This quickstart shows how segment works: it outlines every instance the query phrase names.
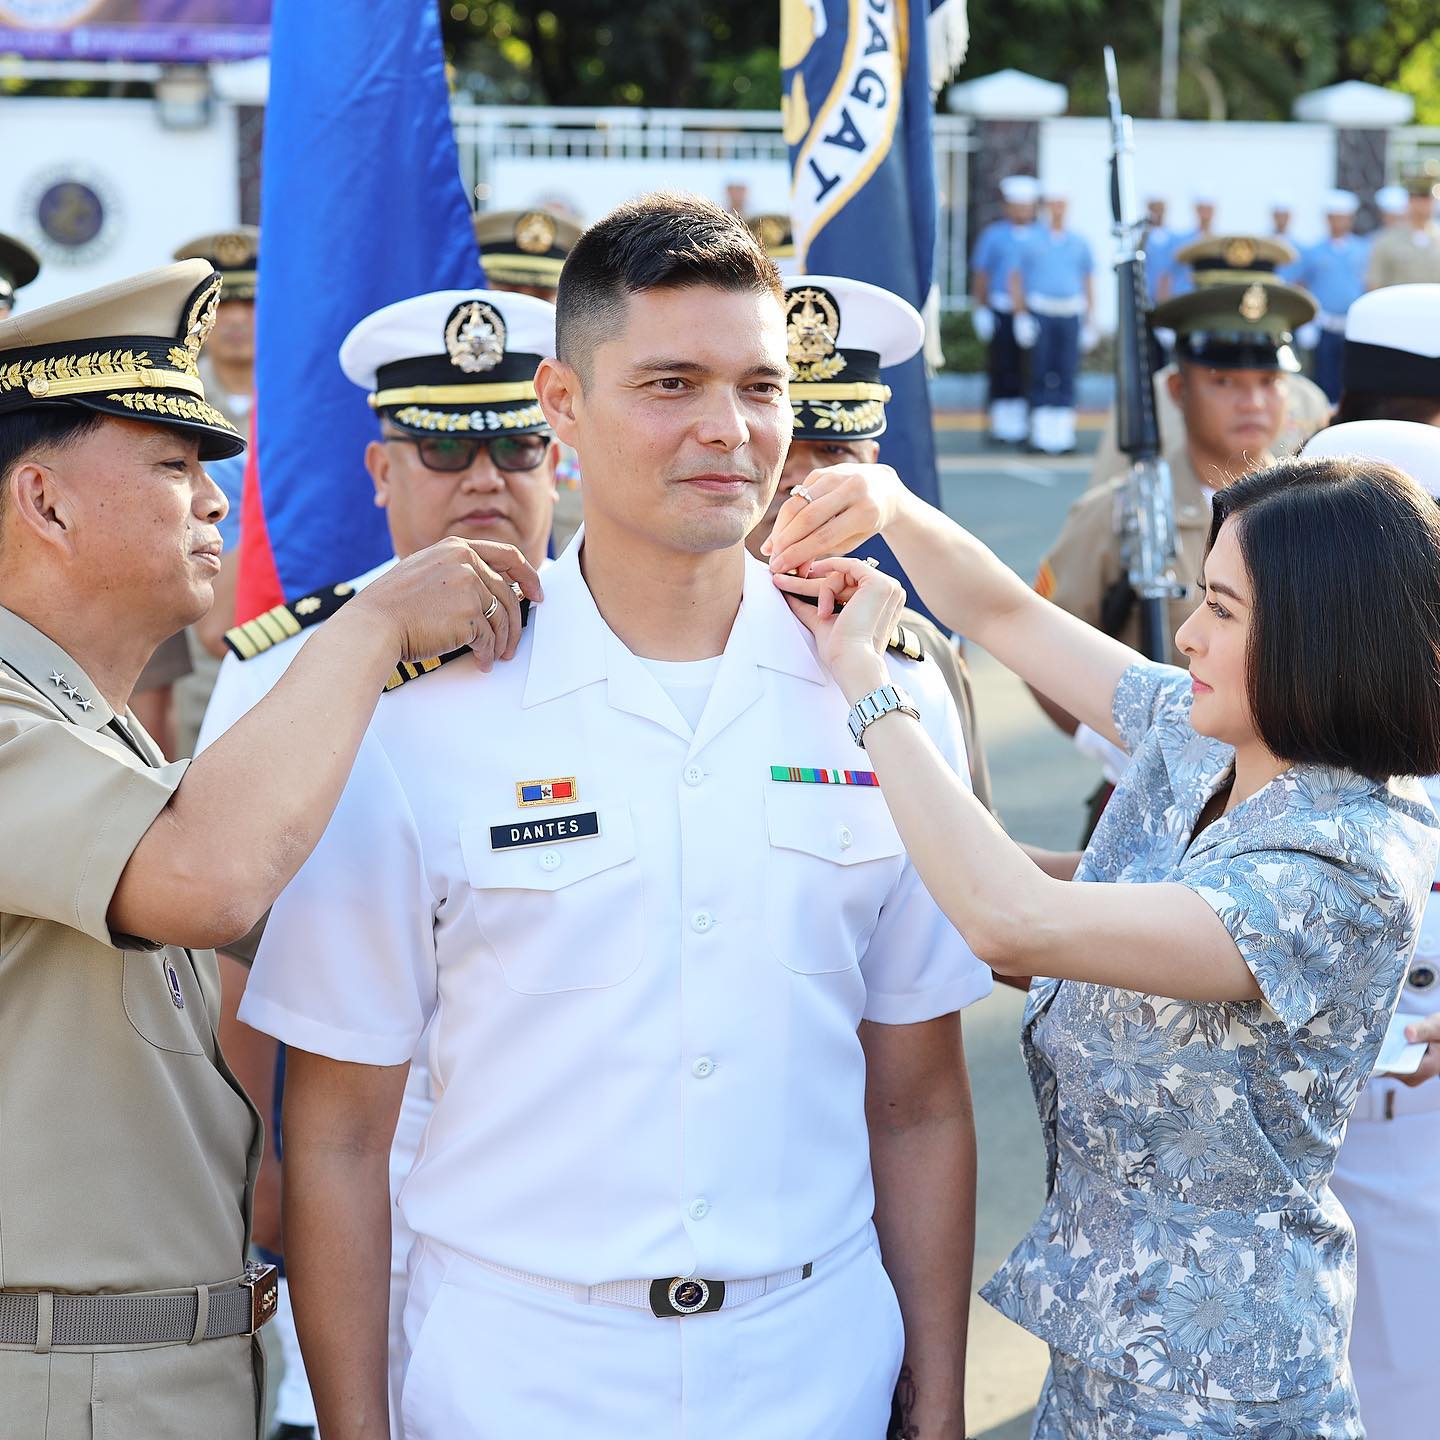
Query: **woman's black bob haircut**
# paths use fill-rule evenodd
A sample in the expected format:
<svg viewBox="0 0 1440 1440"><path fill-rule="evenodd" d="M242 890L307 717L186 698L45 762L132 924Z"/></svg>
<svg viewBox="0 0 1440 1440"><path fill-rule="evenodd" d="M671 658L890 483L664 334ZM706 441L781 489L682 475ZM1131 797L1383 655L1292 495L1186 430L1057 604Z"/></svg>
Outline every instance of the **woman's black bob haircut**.
<svg viewBox="0 0 1440 1440"><path fill-rule="evenodd" d="M1232 519L1254 596L1247 659L1248 700L1258 735L1273 754L1293 764L1310 763L1344 768L1381 782L1395 775L1440 774L1440 506L1406 474L1378 461L1326 457L1290 459L1241 478L1216 494L1206 554L1226 521Z"/></svg>

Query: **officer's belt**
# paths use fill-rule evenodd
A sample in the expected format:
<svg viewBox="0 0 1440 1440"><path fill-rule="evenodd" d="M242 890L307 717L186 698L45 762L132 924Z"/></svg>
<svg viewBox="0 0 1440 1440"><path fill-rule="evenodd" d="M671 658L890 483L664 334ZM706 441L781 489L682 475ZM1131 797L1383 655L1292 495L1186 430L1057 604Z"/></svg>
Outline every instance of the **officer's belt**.
<svg viewBox="0 0 1440 1440"><path fill-rule="evenodd" d="M22 1346L44 1354L54 1347L150 1346L168 1344L186 1344L255 1333L275 1315L278 1290L276 1267L250 1262L241 1278L211 1286L202 1285L184 1290L122 1294L0 1291L0 1346Z"/></svg>

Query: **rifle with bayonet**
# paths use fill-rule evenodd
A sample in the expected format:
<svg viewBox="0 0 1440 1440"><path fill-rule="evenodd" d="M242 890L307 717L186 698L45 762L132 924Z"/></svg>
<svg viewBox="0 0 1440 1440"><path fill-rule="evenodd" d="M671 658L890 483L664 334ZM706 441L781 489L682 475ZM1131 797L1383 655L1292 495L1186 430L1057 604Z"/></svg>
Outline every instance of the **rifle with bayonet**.
<svg viewBox="0 0 1440 1440"><path fill-rule="evenodd" d="M1167 661L1170 651L1168 601L1184 594L1173 573L1176 552L1171 475L1161 452L1156 410L1144 245L1144 226L1137 215L1133 177L1133 135L1131 118L1122 111L1114 52L1108 45L1104 51L1111 134L1111 199L1119 321L1115 341L1116 416L1118 448L1131 461L1123 497L1122 552L1126 569L1121 608L1125 613L1137 601L1140 607L1141 650L1152 660ZM1116 610L1111 597L1107 597L1107 609Z"/></svg>

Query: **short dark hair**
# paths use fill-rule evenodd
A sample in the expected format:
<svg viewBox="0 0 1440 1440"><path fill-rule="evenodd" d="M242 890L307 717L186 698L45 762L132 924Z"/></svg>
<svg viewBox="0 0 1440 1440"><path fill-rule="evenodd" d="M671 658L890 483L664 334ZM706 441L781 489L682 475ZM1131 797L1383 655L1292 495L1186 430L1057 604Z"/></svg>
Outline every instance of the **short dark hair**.
<svg viewBox="0 0 1440 1440"><path fill-rule="evenodd" d="M737 215L699 197L661 192L625 203L586 230L571 250L561 271L556 298L556 354L588 381L590 356L596 344L623 327L627 296L651 290L700 286L784 297L779 273L748 226Z"/></svg>
<svg viewBox="0 0 1440 1440"><path fill-rule="evenodd" d="M1343 392L1337 409L1330 423L1334 425L1365 420L1397 420L1431 425L1440 414L1440 396L1412 395L1394 395L1383 392L1347 388Z"/></svg>
<svg viewBox="0 0 1440 1440"><path fill-rule="evenodd" d="M105 417L100 413L87 407L73 404L45 404L0 414L0 532L2 532L7 503L8 482L15 467L37 450L62 448L85 435L102 423Z"/></svg>
<svg viewBox="0 0 1440 1440"><path fill-rule="evenodd" d="M1344 768L1374 779L1440 773L1440 508L1411 478L1387 464L1350 458L1300 457L1245 476L1216 493L1206 554L1226 520L1232 519L1255 599L1247 655L1247 690L1257 734L1274 755L1286 761Z"/></svg>

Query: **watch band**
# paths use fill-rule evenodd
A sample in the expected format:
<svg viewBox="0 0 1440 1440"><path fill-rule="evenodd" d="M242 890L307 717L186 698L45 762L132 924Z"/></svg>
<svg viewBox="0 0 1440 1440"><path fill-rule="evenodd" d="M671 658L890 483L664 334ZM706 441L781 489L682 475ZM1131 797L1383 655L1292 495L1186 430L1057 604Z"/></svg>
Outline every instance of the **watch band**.
<svg viewBox="0 0 1440 1440"><path fill-rule="evenodd" d="M904 713L919 721L920 716L918 710L907 693L896 684L886 684L861 697L849 711L848 724L856 745L864 749L864 731L883 715L894 712Z"/></svg>

